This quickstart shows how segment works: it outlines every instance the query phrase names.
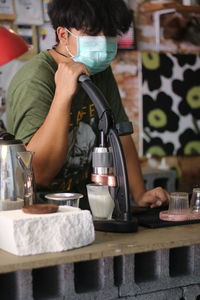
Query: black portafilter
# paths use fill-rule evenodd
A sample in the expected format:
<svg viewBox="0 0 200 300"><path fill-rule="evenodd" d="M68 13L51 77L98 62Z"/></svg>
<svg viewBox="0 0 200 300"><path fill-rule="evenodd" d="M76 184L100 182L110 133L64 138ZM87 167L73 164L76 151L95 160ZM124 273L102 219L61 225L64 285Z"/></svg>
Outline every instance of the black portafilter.
<svg viewBox="0 0 200 300"><path fill-rule="evenodd" d="M115 202L114 219L110 220L94 220L94 225L96 230L111 232L133 232L137 231L137 219L132 217L130 206L130 201L126 166L122 146L118 135L124 135L131 134L133 131L131 122L124 122L120 124L115 124L113 114L109 104L100 90L92 81L90 77L86 75L80 75L78 81L95 106L99 119L98 128L100 132L100 145L94 149L92 158L93 172L91 176L91 180L99 184L105 184L109 186L110 193Z"/></svg>

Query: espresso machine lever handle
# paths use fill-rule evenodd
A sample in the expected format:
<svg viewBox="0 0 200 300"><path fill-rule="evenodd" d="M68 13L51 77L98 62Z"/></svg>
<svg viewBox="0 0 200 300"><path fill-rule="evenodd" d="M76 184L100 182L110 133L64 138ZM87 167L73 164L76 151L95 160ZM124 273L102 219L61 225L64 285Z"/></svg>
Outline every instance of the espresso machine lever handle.
<svg viewBox="0 0 200 300"><path fill-rule="evenodd" d="M92 81L88 75L83 74L79 76L78 81L89 97L94 105L98 115L99 121L98 127L99 131L101 131L106 135L108 134L109 128L113 128L114 127L114 123L113 114L108 102L107 101L103 94L99 89Z"/></svg>
<svg viewBox="0 0 200 300"><path fill-rule="evenodd" d="M78 81L87 94L94 104L98 114L99 119L101 119L102 116L105 112L106 111L110 112L112 114L111 110L107 101L102 93L99 89L92 81L88 75L87 75L84 74L79 76Z"/></svg>

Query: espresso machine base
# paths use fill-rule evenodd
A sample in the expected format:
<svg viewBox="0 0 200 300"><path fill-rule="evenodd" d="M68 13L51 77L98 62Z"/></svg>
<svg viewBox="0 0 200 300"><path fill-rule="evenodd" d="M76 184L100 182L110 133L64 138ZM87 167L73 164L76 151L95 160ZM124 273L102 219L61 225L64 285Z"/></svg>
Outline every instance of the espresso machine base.
<svg viewBox="0 0 200 300"><path fill-rule="evenodd" d="M136 232L138 229L138 225L137 218L133 218L133 219L129 221L117 220L94 220L94 226L96 231L110 232L121 233L127 233Z"/></svg>

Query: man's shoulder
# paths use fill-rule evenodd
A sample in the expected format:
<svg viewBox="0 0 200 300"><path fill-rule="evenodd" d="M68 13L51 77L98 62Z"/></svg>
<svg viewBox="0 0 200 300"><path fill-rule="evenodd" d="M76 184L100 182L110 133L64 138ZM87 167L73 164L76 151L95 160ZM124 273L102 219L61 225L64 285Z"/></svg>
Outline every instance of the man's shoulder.
<svg viewBox="0 0 200 300"><path fill-rule="evenodd" d="M46 51L42 51L33 57L29 62L31 64L36 64L34 63L40 64L38 63L43 64L49 65L55 67L56 67L56 63L48 51L49 50L44 50Z"/></svg>
<svg viewBox="0 0 200 300"><path fill-rule="evenodd" d="M53 59L48 52L49 51L42 51L27 62L24 65L21 69L22 73L26 71L31 75L34 71L36 74L33 75L40 75L42 71L43 72L47 71L52 70L54 71L56 68L56 64ZM36 73L37 71L38 73Z"/></svg>
<svg viewBox="0 0 200 300"><path fill-rule="evenodd" d="M16 73L13 77L11 83L9 87L9 91L11 89L15 89L16 86L22 85L22 86L28 82L33 82L37 79L38 80L42 79L40 80L44 81L49 79L47 78L54 76L55 71L56 69L56 65L52 58L50 56L47 51L43 51L35 56L24 64Z"/></svg>

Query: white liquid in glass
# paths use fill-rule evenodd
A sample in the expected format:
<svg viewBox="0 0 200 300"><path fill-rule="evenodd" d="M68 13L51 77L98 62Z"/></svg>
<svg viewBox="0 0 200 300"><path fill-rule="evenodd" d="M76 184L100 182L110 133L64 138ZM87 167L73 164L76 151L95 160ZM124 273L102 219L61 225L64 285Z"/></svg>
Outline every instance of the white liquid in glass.
<svg viewBox="0 0 200 300"><path fill-rule="evenodd" d="M111 219L114 207L114 202L108 190L108 188L102 189L104 187L100 186L98 190L98 188L97 186L93 186L94 189L91 192L91 187L88 188L88 198L91 210L94 218L105 219Z"/></svg>

